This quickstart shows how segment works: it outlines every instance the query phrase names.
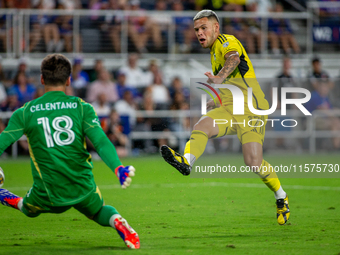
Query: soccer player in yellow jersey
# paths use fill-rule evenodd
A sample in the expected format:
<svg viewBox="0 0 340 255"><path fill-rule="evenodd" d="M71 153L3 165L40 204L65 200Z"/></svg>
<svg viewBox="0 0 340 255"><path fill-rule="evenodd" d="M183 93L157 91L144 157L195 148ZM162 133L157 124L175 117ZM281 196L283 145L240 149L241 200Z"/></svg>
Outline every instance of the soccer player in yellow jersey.
<svg viewBox="0 0 340 255"><path fill-rule="evenodd" d="M288 196L282 188L275 171L269 171L270 167L269 163L263 159L263 144L265 127L257 124L242 125L243 122L248 123L249 119L263 121L264 124L268 116L257 116L248 110L247 97L247 90L250 86L253 92L252 101L254 108L261 110L267 110L269 106L267 101L256 78L253 66L244 48L237 38L231 35L224 34L220 34L219 20L215 12L208 10L202 10L195 15L194 20L194 29L199 42L203 48L210 48L212 68L213 74L207 71L205 74L208 78L208 83L213 84L221 84L225 83L234 85L241 89L244 95L245 101L245 111L244 115L233 115L233 98L229 89L220 89L219 95L222 100L222 105L210 111L199 120L194 126L190 139L186 145L183 156L164 145L161 148L161 154L166 161L184 175L189 175L194 162L202 155L205 149L208 139L236 133L242 145L245 164L250 167L273 192L276 199L277 211L277 220L280 225L285 224L289 218L290 214L288 202ZM224 124L220 124L214 125L214 119L222 119L231 120ZM214 100L208 101L208 107L214 107ZM241 124L232 125L232 122Z"/></svg>

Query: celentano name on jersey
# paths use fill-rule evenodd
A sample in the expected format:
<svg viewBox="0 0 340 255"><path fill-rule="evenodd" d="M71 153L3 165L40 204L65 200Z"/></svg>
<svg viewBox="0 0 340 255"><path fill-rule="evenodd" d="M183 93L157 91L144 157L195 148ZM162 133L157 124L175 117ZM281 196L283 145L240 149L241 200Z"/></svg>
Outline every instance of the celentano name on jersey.
<svg viewBox="0 0 340 255"><path fill-rule="evenodd" d="M33 105L29 108L32 113L38 111L49 111L53 110L70 109L75 109L78 107L78 103L74 102L57 102L53 103L50 103Z"/></svg>

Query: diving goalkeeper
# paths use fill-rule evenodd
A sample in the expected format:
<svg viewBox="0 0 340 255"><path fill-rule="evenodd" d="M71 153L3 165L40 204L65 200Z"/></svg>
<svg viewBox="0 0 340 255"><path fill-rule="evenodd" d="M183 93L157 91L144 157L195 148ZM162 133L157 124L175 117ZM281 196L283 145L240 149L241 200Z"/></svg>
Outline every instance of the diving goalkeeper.
<svg viewBox="0 0 340 255"><path fill-rule="evenodd" d="M115 229L129 248L136 249L140 247L139 237L113 206L105 205L99 189L94 180L92 172L93 165L91 160L91 156L86 149L85 137L87 136L94 146L101 158L117 176L123 188L128 187L135 170L132 166L124 167L118 157L114 147L101 128L99 120L92 106L79 98L65 95L66 86L70 85L71 64L67 58L59 54L52 54L44 58L41 65L41 82L45 87L45 94L41 97L27 103L22 107L14 112L7 127L0 135L0 156L6 148L25 134L29 145L32 173L34 182L32 187L23 198L19 197L5 189L0 189L0 202L4 205L17 209L29 217L36 217L43 213L62 213L73 207L85 216L103 226L109 226Z"/></svg>

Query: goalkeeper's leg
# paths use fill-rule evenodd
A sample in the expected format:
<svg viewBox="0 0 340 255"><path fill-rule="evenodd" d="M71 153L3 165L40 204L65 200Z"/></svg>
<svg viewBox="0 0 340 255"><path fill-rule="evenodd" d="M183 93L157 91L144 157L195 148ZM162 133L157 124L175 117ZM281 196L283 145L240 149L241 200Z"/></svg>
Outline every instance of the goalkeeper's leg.
<svg viewBox="0 0 340 255"><path fill-rule="evenodd" d="M139 249L140 245L138 234L131 228L127 222L118 212L114 207L108 205L104 205L103 199L100 192L98 186L97 189L84 200L78 204L74 205L74 208L85 215L90 219L94 221L102 226L106 226L114 228L123 240L127 246L132 249Z"/></svg>
<svg viewBox="0 0 340 255"><path fill-rule="evenodd" d="M181 154L177 153L169 147L164 145L161 148L161 153L164 159L175 168L184 175L189 175L192 167L194 163L203 153L206 147L209 138L216 137L219 135L219 129L218 125L214 125L214 121L211 117L207 116L203 116L195 125L190 137L190 139L186 144L183 157Z"/></svg>
<svg viewBox="0 0 340 255"><path fill-rule="evenodd" d="M118 212L114 207L107 205L105 205L100 209L98 213L97 212L93 218L93 220L102 226L109 226L115 228L117 232L123 240L127 246L128 247L132 249L139 249L140 247L140 243L138 234L136 232Z"/></svg>
<svg viewBox="0 0 340 255"><path fill-rule="evenodd" d="M288 197L283 189L276 173L273 168L268 162L263 159L262 150L262 144L255 142L250 142L242 145L243 152L245 164L253 169L255 173L259 176L269 189L273 191L276 200L277 210L277 220L280 225L285 224L288 220L290 216L290 213L288 201Z"/></svg>
<svg viewBox="0 0 340 255"><path fill-rule="evenodd" d="M6 189L0 189L0 203L4 205L12 208L17 209L21 211L23 206L23 198L12 193Z"/></svg>

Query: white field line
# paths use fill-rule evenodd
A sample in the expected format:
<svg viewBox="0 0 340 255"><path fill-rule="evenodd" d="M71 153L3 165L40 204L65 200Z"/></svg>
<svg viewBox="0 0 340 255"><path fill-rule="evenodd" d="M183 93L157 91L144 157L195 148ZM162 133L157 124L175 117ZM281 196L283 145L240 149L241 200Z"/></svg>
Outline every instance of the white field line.
<svg viewBox="0 0 340 255"><path fill-rule="evenodd" d="M267 186L263 184L239 183L235 183L213 182L204 182L200 183L166 183L154 184L156 183L150 184L136 184L132 183L129 189L139 189L162 188L187 188L194 187L192 188L199 187L226 187L249 188L267 188ZM293 185L284 185L285 190L323 190L336 191L340 191L340 187L328 186L315 186ZM120 185L116 184L112 185L99 185L100 190L117 189L121 189ZM30 187L6 187L4 184L4 187L10 191L19 191L24 190L26 191L30 189Z"/></svg>

